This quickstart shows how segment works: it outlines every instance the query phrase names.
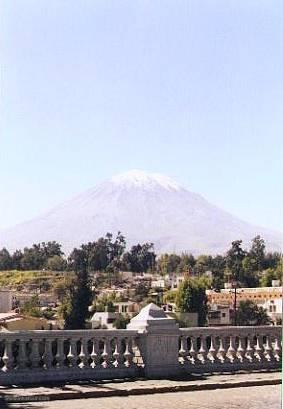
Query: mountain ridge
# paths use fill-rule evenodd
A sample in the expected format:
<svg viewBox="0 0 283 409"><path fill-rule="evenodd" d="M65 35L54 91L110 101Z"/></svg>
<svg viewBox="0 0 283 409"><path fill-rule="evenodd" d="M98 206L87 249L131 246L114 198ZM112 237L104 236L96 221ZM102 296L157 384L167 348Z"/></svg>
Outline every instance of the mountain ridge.
<svg viewBox="0 0 283 409"><path fill-rule="evenodd" d="M120 231L125 235L129 246L140 242L149 241L154 243L158 253L167 252L189 252L196 255L202 253L213 254L226 252L232 240L242 239L245 245L258 234L262 235L266 240L268 249L280 251L283 237L280 233L252 225L210 203L202 196L183 187L169 177L155 173L149 173L137 170L133 170L115 176L80 194L60 204L49 211L35 218L8 229L0 230L0 247L6 246L10 251L42 241L55 240L61 243L65 252L69 253L74 247L86 242L95 240L109 232L115 234Z"/></svg>

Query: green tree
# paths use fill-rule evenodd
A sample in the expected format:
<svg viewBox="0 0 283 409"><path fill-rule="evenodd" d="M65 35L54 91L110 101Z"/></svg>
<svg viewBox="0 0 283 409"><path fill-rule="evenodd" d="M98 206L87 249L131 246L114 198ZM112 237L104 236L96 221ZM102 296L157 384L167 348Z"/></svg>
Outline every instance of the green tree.
<svg viewBox="0 0 283 409"><path fill-rule="evenodd" d="M181 257L175 254L163 254L165 255L161 255L157 262L157 269L162 275L169 274L176 272L181 262Z"/></svg>
<svg viewBox="0 0 283 409"><path fill-rule="evenodd" d="M61 250L61 245L55 241L51 241L46 243L44 242L36 244L29 248L25 246L20 262L20 268L24 270L40 270L46 267L48 259L54 256L62 256L63 254Z"/></svg>
<svg viewBox="0 0 283 409"><path fill-rule="evenodd" d="M66 261L63 257L58 255L55 255L50 257L47 259L46 268L52 271L62 271L66 270L67 266L67 262Z"/></svg>
<svg viewBox="0 0 283 409"><path fill-rule="evenodd" d="M88 271L110 271L119 270L122 265L122 256L125 250L126 242L124 237L119 231L115 239L113 239L113 234L107 233L105 237L100 238L95 242L90 242L81 246L81 247L85 252L87 256L88 266Z"/></svg>
<svg viewBox="0 0 283 409"><path fill-rule="evenodd" d="M256 268L257 271L261 271L263 267L265 256L265 242L263 238L260 237L262 236L257 235L252 241L252 245L250 250L249 253L250 258L254 261Z"/></svg>
<svg viewBox="0 0 283 409"><path fill-rule="evenodd" d="M263 269L265 270L271 268L276 268L276 267L282 258L282 254L281 254L277 252L270 252L266 254L265 255L263 263Z"/></svg>
<svg viewBox="0 0 283 409"><path fill-rule="evenodd" d="M145 272L149 270L152 271L155 269L155 262L156 256L154 252L154 247L153 243L146 243L142 244L138 244L132 247L130 251L125 253L123 257L123 260L128 270L138 273Z"/></svg>
<svg viewBox="0 0 283 409"><path fill-rule="evenodd" d="M21 268L21 262L23 255L23 254L21 250L17 250L13 253L12 258L12 268L16 270L20 270Z"/></svg>
<svg viewBox="0 0 283 409"><path fill-rule="evenodd" d="M61 308L61 312L63 316L65 324L65 329L81 329L85 328L86 320L89 314L88 308L91 302L91 295L92 297L88 275L88 269L87 254L84 249L74 249L69 258L69 263L75 275L72 284L68 289L66 297Z"/></svg>
<svg viewBox="0 0 283 409"><path fill-rule="evenodd" d="M237 240L232 242L231 247L228 251L226 255L226 274L228 274L228 279L232 279L233 280L242 282L243 278L243 266L242 262L246 255L246 253L242 248L242 240Z"/></svg>
<svg viewBox="0 0 283 409"><path fill-rule="evenodd" d="M260 281L260 285L263 287L270 287L272 284L272 280L279 280L281 284L282 282L283 264L283 260L281 260L275 268L269 268L263 271L261 277Z"/></svg>
<svg viewBox="0 0 283 409"><path fill-rule="evenodd" d="M198 275L199 276L203 274L207 271L211 271L213 266L213 261L212 256L204 255L200 255L197 259L194 268L194 273Z"/></svg>
<svg viewBox="0 0 283 409"><path fill-rule="evenodd" d="M244 287L257 287L259 282L259 271L257 270L258 266L256 260L249 254L245 256L242 262L243 270L241 281Z"/></svg>
<svg viewBox="0 0 283 409"><path fill-rule="evenodd" d="M143 282L139 282L136 287L135 292L134 300L137 302L141 302L147 298L148 296L149 290L148 286L146 286Z"/></svg>
<svg viewBox="0 0 283 409"><path fill-rule="evenodd" d="M127 316L119 315L114 322L113 325L116 329L126 329L127 325L130 321L130 318Z"/></svg>
<svg viewBox="0 0 283 409"><path fill-rule="evenodd" d="M271 323L271 320L266 311L263 307L260 307L255 303L251 300L247 300L245 301L240 301L240 303L236 313L238 326L239 325L247 326L254 325L267 325Z"/></svg>
<svg viewBox="0 0 283 409"><path fill-rule="evenodd" d="M4 249L0 250L0 270L8 270L12 268L12 258L9 252L6 248L2 248Z"/></svg>
<svg viewBox="0 0 283 409"><path fill-rule="evenodd" d="M33 295L28 301L27 300L24 304L20 309L21 314L29 316L38 317L42 316L39 305L40 307L39 299L37 295Z"/></svg>
<svg viewBox="0 0 283 409"><path fill-rule="evenodd" d="M182 312L194 312L198 313L198 325L203 327L206 323L207 311L207 301L206 290L204 282L195 278L186 280L179 286L176 297L176 304L178 309Z"/></svg>
<svg viewBox="0 0 283 409"><path fill-rule="evenodd" d="M212 269L211 267L212 275L212 287L218 290L224 287L224 273L226 265L225 257L224 257L220 255L216 255L212 260Z"/></svg>

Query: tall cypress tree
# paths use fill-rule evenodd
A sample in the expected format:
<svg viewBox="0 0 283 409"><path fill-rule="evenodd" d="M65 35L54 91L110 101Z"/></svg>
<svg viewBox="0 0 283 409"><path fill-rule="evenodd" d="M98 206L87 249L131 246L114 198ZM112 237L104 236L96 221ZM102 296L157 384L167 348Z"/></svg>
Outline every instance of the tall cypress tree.
<svg viewBox="0 0 283 409"><path fill-rule="evenodd" d="M69 293L67 297L67 300L63 309L63 315L65 322L65 329L81 329L85 328L86 320L89 313L88 308L91 302L91 292L88 274L88 259L86 251L82 249L74 249L69 258L70 266L75 273L75 277L69 289Z"/></svg>

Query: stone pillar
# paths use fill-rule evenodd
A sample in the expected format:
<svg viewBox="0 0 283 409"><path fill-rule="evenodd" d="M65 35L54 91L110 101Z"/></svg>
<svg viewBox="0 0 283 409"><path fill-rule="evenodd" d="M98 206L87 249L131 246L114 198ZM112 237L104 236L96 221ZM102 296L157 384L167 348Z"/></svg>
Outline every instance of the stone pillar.
<svg viewBox="0 0 283 409"><path fill-rule="evenodd" d="M142 309L138 315L134 317L128 325L127 329L138 331L139 335L138 342L144 365L144 375L149 378L172 377L180 375L182 372L181 366L178 360L179 356L179 327L174 318L168 318L163 310L156 305L152 303Z"/></svg>

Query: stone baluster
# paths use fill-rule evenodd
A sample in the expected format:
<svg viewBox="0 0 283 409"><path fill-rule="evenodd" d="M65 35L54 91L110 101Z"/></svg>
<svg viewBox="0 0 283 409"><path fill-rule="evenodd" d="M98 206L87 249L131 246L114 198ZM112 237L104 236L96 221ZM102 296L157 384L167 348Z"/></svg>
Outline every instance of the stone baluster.
<svg viewBox="0 0 283 409"><path fill-rule="evenodd" d="M241 363L244 361L244 356L245 352L244 345L244 339L240 336L239 335L238 342L238 347L236 353L237 358L238 358Z"/></svg>
<svg viewBox="0 0 283 409"><path fill-rule="evenodd" d="M32 368L36 368L39 367L41 359L41 357L39 351L39 341L38 339L35 339L31 340L31 348L32 348L30 356L31 366Z"/></svg>
<svg viewBox="0 0 283 409"><path fill-rule="evenodd" d="M231 335L230 334L229 341L229 346L227 352L227 357L232 364L234 362L236 357L235 340L235 336Z"/></svg>
<svg viewBox="0 0 283 409"><path fill-rule="evenodd" d="M257 339L256 344L254 350L255 348L255 357L259 362L262 361L263 357L264 357L263 352L262 337L261 335L257 335L256 337Z"/></svg>
<svg viewBox="0 0 283 409"><path fill-rule="evenodd" d="M190 337L191 345L189 352L189 359L191 363L191 364L195 365L197 356L197 342L196 337L192 336Z"/></svg>
<svg viewBox="0 0 283 409"><path fill-rule="evenodd" d="M247 338L247 344L245 356L249 362L253 362L254 357L253 340L251 335L248 335Z"/></svg>
<svg viewBox="0 0 283 409"><path fill-rule="evenodd" d="M200 347L198 353L198 360L202 363L200 364L205 364L207 359L207 350L206 337L205 335L201 335L200 340Z"/></svg>
<svg viewBox="0 0 283 409"><path fill-rule="evenodd" d="M92 361L91 366L93 368L97 367L100 363L100 354L98 346L98 343L96 339L94 337L92 340L92 351L90 355Z"/></svg>
<svg viewBox="0 0 283 409"><path fill-rule="evenodd" d="M185 336L181 336L180 341L180 347L179 351L180 361L183 365L185 362L185 361L187 354L187 338Z"/></svg>
<svg viewBox="0 0 283 409"><path fill-rule="evenodd" d="M214 363L215 361L216 354L215 341L215 336L211 335L211 341L209 350L208 354L208 358L211 363Z"/></svg>
<svg viewBox="0 0 283 409"><path fill-rule="evenodd" d="M46 338L45 341L45 347L43 357L43 364L44 368L48 369L52 367L53 361L52 344L52 340L48 338Z"/></svg>
<svg viewBox="0 0 283 409"><path fill-rule="evenodd" d="M277 336L275 336L275 341L273 349L273 355L275 359L275 360L279 362L280 361L280 357L281 353L280 355L281 350L280 346L280 342Z"/></svg>
<svg viewBox="0 0 283 409"><path fill-rule="evenodd" d="M18 362L18 369L25 369L27 365L28 359L26 349L26 340L24 339L20 339L19 341L19 345Z"/></svg>
<svg viewBox="0 0 283 409"><path fill-rule="evenodd" d="M120 352L119 347L119 340L120 339L116 338L114 340L114 349L113 356L114 360L113 365L114 367L118 367L119 363Z"/></svg>
<svg viewBox="0 0 283 409"><path fill-rule="evenodd" d="M81 344L79 358L80 362L79 367L82 368L87 367L88 365L89 354L88 351L88 340L85 338L81 338Z"/></svg>
<svg viewBox="0 0 283 409"><path fill-rule="evenodd" d="M126 339L125 337L125 350L124 354L125 360L125 365L126 367L130 367L132 365L132 361L133 357L131 345L131 339L127 337Z"/></svg>
<svg viewBox="0 0 283 409"><path fill-rule="evenodd" d="M271 361L272 357L271 353L272 351L271 343L270 340L270 336L268 335L266 335L266 341L264 345L264 353L265 359L269 362Z"/></svg>
<svg viewBox="0 0 283 409"><path fill-rule="evenodd" d="M78 360L77 351L77 339L75 339L71 338L70 341L69 351L67 357L67 359L69 363L69 367L72 368L77 366L77 358Z"/></svg>
<svg viewBox="0 0 283 409"><path fill-rule="evenodd" d="M57 349L55 359L56 357L56 368L60 369L61 368L64 366L65 357L64 352L64 341L62 338L58 338L57 341Z"/></svg>
<svg viewBox="0 0 283 409"><path fill-rule="evenodd" d="M103 341L104 345L102 354L101 355L101 356L103 360L102 364L103 368L105 368L109 367L110 362L109 347L109 340L106 338L104 338Z"/></svg>
<svg viewBox="0 0 283 409"><path fill-rule="evenodd" d="M118 361L118 365L122 367L124 364L123 346L123 338L117 338L118 346L118 354L119 352Z"/></svg>
<svg viewBox="0 0 283 409"><path fill-rule="evenodd" d="M220 336L219 339L219 347L217 352L217 356L221 363L225 363L226 359L226 358L225 341L223 336Z"/></svg>
<svg viewBox="0 0 283 409"><path fill-rule="evenodd" d="M12 341L8 339L6 339L5 342L5 346L4 353L2 359L2 360L4 363L4 365L2 369L5 372L11 371L13 369L14 359L12 352Z"/></svg>

